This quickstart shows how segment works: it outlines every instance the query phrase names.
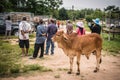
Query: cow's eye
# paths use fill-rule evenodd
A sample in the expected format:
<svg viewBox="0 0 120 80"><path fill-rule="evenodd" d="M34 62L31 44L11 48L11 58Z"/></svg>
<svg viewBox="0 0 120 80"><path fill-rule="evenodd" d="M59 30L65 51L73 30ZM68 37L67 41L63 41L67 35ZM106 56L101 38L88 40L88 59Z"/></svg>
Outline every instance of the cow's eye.
<svg viewBox="0 0 120 80"><path fill-rule="evenodd" d="M60 34L57 34L57 36L60 36Z"/></svg>
<svg viewBox="0 0 120 80"><path fill-rule="evenodd" d="M67 38L64 38L64 40L67 40Z"/></svg>

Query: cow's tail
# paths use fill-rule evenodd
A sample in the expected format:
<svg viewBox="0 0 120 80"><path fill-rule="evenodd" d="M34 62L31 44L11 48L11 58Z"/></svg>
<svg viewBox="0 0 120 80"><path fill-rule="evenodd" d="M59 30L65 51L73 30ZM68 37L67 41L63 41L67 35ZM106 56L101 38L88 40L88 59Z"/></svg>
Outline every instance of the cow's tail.
<svg viewBox="0 0 120 80"><path fill-rule="evenodd" d="M101 57L99 63L101 64L102 63L102 59Z"/></svg>

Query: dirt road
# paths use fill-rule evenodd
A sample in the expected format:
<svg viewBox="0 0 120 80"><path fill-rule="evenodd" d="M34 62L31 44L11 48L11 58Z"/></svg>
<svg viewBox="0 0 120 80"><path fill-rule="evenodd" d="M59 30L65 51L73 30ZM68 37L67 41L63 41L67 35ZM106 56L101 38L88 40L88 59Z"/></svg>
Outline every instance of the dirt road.
<svg viewBox="0 0 120 80"><path fill-rule="evenodd" d="M71 74L67 74L67 72L69 68L69 59L64 53L61 49L56 46L55 50L55 54L53 55L45 55L43 59L39 59L39 58L32 60L28 58L30 57L23 57L22 60L25 64L39 64L49 68L52 69L52 72L32 72L26 75L22 75L17 77L1 78L0 79L1 80L120 80L120 56L112 56L104 55L107 53L103 52L102 51L103 56L102 57L102 63L100 67L100 71L97 73L93 73L93 71L95 68L96 64L96 60L94 55L91 55L89 60L87 60L85 56L82 56L81 59L80 63L81 74L78 76L75 74L77 70L76 69L76 57L74 60L74 64L73 73Z"/></svg>

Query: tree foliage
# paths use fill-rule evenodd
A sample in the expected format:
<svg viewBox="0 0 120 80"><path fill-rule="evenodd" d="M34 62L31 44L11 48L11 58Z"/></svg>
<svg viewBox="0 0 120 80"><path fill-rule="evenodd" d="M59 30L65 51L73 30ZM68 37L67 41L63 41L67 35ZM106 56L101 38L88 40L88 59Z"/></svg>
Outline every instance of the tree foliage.
<svg viewBox="0 0 120 80"><path fill-rule="evenodd" d="M62 12L60 8L59 13L59 14L66 15L65 11L66 12L67 12L68 18L69 19L73 20L76 19L84 18L88 21L91 21L92 19L99 18L103 20L107 17L108 19L108 17L113 18L118 18L116 19L120 18L120 11L119 7L113 6L109 6L104 10L106 11L103 11L99 9L94 9L96 10L92 9L87 9L87 8L79 10L74 10L70 9L70 10L63 9L66 10ZM65 16L59 16L59 19L61 19ZM107 11L107 13L104 12Z"/></svg>
<svg viewBox="0 0 120 80"><path fill-rule="evenodd" d="M12 11L19 12L31 12L35 14L36 15L52 15L54 18L62 20L69 19L73 20L82 18L86 18L89 21L95 18L99 18L102 19L106 17L109 18L118 18L116 19L120 18L120 11L119 7L113 6L109 6L103 9L105 10L103 11L99 9L94 9L96 10L91 9L87 9L87 8L79 10L76 10L72 9L68 10L64 8L59 9L61 8L59 8L61 4L62 6L63 2L62 0L0 0L0 12L8 12Z"/></svg>
<svg viewBox="0 0 120 80"><path fill-rule="evenodd" d="M59 19L62 20L67 20L68 19L68 15L66 9L65 8L61 8L59 11Z"/></svg>
<svg viewBox="0 0 120 80"><path fill-rule="evenodd" d="M10 11L10 9L12 5L11 3L6 0L0 0L0 12L9 11Z"/></svg>
<svg viewBox="0 0 120 80"><path fill-rule="evenodd" d="M117 7L113 5L111 6L109 6L105 8L104 7L104 11L106 12L106 17L109 18L114 18L112 19L116 18L120 18L120 11L119 7Z"/></svg>
<svg viewBox="0 0 120 80"><path fill-rule="evenodd" d="M0 12L4 12L15 11L27 12L31 12L37 14L43 15L44 13L44 15L49 14L53 15L55 9L56 11L60 6L61 4L62 6L62 0L0 0L0 8L1 8Z"/></svg>

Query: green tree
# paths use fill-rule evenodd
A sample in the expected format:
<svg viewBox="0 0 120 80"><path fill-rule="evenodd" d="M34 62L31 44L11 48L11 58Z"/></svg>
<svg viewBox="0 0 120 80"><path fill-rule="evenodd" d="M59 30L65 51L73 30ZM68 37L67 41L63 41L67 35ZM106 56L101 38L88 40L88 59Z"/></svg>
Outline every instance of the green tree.
<svg viewBox="0 0 120 80"><path fill-rule="evenodd" d="M116 18L120 18L120 11L119 7L117 7L113 5L114 6L109 6L105 8L104 9L105 12L107 12L106 15L107 18L114 18L112 19Z"/></svg>
<svg viewBox="0 0 120 80"><path fill-rule="evenodd" d="M61 4L62 6L62 0L28 0L26 4L27 4L28 11L29 9L31 13L32 11L33 13L42 15L45 14L43 15L48 14L54 15L55 12L54 11L58 9Z"/></svg>
<svg viewBox="0 0 120 80"><path fill-rule="evenodd" d="M72 9L70 10L66 10L68 17L68 19L71 19L72 21L73 17L73 10Z"/></svg>
<svg viewBox="0 0 120 80"><path fill-rule="evenodd" d="M6 12L13 11L18 11L27 12L31 12L37 14L43 15L44 13L44 15L47 14L51 14L52 15L56 13L57 12L53 12L56 11L60 6L61 4L62 6L62 0L0 0L0 12L4 12L8 11Z"/></svg>
<svg viewBox="0 0 120 80"><path fill-rule="evenodd" d="M59 19L62 20L67 20L68 18L67 10L65 8L61 8L59 11Z"/></svg>
<svg viewBox="0 0 120 80"><path fill-rule="evenodd" d="M8 1L10 0L0 0L0 12L6 12L11 11L11 8L12 4Z"/></svg>
<svg viewBox="0 0 120 80"><path fill-rule="evenodd" d="M63 2L62 0L45 0L45 1L47 5L47 7L49 11L48 11L50 15L53 15L51 16L56 17L56 15L57 17L56 12L60 6L61 4L62 6Z"/></svg>

